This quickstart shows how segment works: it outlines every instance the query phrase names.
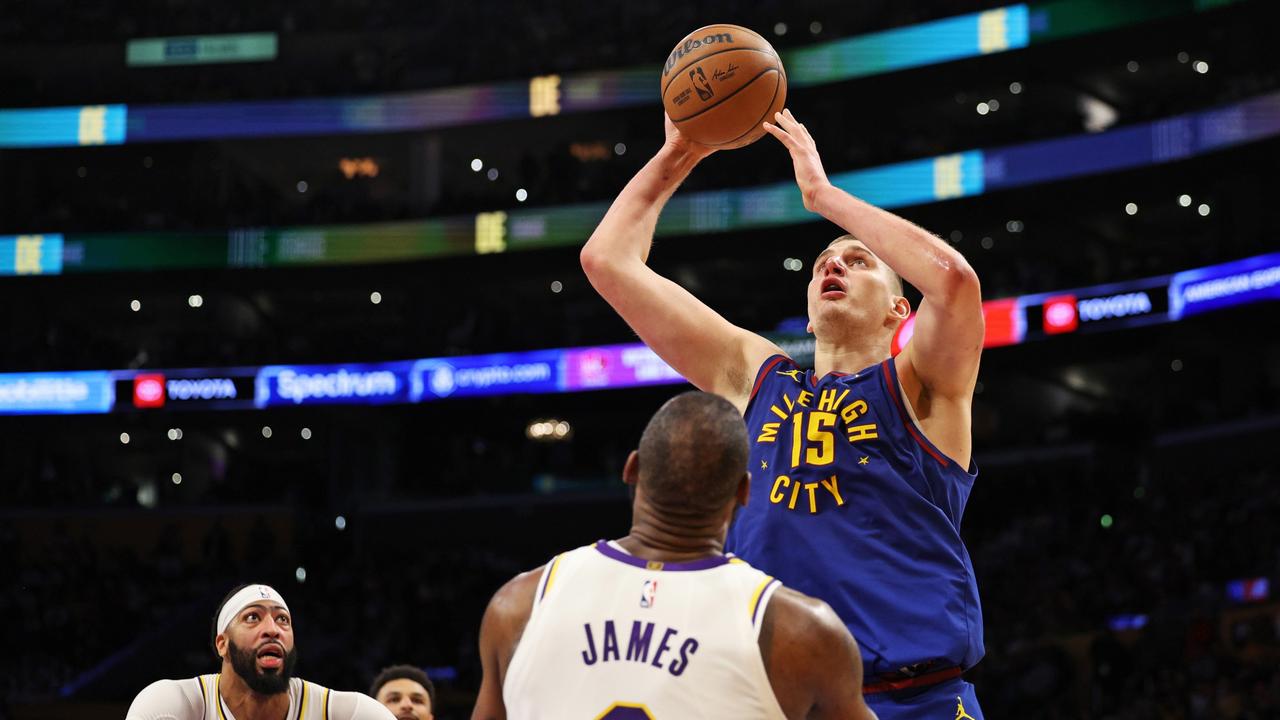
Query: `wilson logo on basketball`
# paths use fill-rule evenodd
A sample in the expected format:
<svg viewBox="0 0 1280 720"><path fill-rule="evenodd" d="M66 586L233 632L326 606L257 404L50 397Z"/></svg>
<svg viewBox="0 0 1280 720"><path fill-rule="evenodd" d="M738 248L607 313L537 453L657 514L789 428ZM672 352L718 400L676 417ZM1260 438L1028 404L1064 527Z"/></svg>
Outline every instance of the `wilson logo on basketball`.
<svg viewBox="0 0 1280 720"><path fill-rule="evenodd" d="M734 42L732 35L728 33L708 34L700 39L693 38L687 39L671 53L665 65L663 75L668 75L682 57L694 50L704 46L719 43L730 44Z"/></svg>

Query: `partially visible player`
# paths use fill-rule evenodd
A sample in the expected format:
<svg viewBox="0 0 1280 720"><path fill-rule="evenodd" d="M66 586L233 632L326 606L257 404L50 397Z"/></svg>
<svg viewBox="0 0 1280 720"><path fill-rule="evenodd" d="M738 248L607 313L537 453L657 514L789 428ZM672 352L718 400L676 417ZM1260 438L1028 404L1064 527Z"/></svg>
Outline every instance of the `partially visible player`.
<svg viewBox="0 0 1280 720"><path fill-rule="evenodd" d="M562 553L541 569L519 575L497 592L485 613L479 640L484 676L472 720L590 718L601 720L646 720L650 718L818 719L875 720L861 697L861 660L855 641L827 604L786 588L773 578L722 552L725 536L735 512L748 499L747 440L742 419L727 399L692 391L670 400L653 416L623 469L624 482L634 487L632 528L628 536Z"/></svg>
<svg viewBox="0 0 1280 720"><path fill-rule="evenodd" d="M402 664L386 667L376 676L371 685L369 695L392 711L398 720L433 720L433 713L435 694L434 686L425 671L415 666Z"/></svg>
<svg viewBox="0 0 1280 720"><path fill-rule="evenodd" d="M213 618L212 637L214 651L221 660L220 673L179 680L160 680L146 687L133 699L126 720L394 720L392 713L371 698L360 693L335 691L291 676L297 660L291 612L281 595L268 585L252 584L234 588L219 606Z"/></svg>

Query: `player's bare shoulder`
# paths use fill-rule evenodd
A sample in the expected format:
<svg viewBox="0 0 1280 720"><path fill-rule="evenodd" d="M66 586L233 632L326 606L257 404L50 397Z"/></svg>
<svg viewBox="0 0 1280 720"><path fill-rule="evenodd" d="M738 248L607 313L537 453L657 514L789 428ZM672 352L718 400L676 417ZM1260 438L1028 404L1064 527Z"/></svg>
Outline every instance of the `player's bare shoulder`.
<svg viewBox="0 0 1280 720"><path fill-rule="evenodd" d="M505 669L509 664L530 617L535 594L545 568L544 566L517 575L507 582L494 594L485 613L484 626L494 634L501 668Z"/></svg>
<svg viewBox="0 0 1280 720"><path fill-rule="evenodd" d="M854 718L860 720L874 720L875 716L862 699L862 664L857 644L841 620L827 603L784 586L778 589L769 604L762 624L759 643L765 668L777 699L788 718Z"/></svg>
<svg viewBox="0 0 1280 720"><path fill-rule="evenodd" d="M155 681L139 692L131 704L126 716L127 720L150 720L154 718L175 718L179 720L198 720L204 716L204 698L200 682L196 677L180 680L163 680Z"/></svg>
<svg viewBox="0 0 1280 720"><path fill-rule="evenodd" d="M779 657L785 660L795 660L789 655L808 653L820 649L845 649L856 646L843 623L827 603L794 590L783 585L775 593L767 609L761 631L761 647L765 657L766 667L770 666L770 656Z"/></svg>

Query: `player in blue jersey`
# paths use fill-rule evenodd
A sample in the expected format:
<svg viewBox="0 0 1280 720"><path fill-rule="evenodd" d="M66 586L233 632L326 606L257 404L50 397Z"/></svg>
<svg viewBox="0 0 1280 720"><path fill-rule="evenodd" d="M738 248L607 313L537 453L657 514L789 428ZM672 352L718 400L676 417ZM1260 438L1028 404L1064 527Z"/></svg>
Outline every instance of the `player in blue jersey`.
<svg viewBox="0 0 1280 720"><path fill-rule="evenodd" d="M683 288L649 269L646 262L659 214L680 183L713 149L690 142L667 120L665 145L624 188L580 254L583 266L594 287L656 353L700 389L725 396L744 414L751 443L752 493L730 533L728 549L798 590L827 600L859 640L866 673L863 692L879 718L983 718L972 687L961 675L983 656L981 611L971 562L959 534L962 514L977 472L971 458L971 404L985 332L977 274L956 250L910 222L849 195L829 182L813 139L788 110L765 128L789 150L805 205L847 232L818 254L807 290L808 327L815 337L814 369L800 368L773 343L728 322ZM900 276L923 294L910 343L894 358L891 340L911 311Z"/></svg>

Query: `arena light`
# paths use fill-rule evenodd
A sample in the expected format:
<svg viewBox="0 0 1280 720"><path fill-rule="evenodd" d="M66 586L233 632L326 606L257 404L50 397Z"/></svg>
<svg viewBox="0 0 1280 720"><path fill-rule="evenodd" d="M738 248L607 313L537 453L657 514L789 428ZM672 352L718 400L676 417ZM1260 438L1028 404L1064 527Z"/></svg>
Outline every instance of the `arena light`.
<svg viewBox="0 0 1280 720"><path fill-rule="evenodd" d="M376 305L381 303L383 298L382 294L378 291L374 291L370 293L369 299L371 303Z"/></svg>
<svg viewBox="0 0 1280 720"><path fill-rule="evenodd" d="M139 506L149 509L153 508L157 505L158 495L156 485L152 482L147 482L139 485L136 492L136 500Z"/></svg>
<svg viewBox="0 0 1280 720"><path fill-rule="evenodd" d="M131 439L129 433L125 432L121 432L119 436L119 443L128 445Z"/></svg>
<svg viewBox="0 0 1280 720"><path fill-rule="evenodd" d="M334 522L336 530L342 531L345 530L347 526L347 521L344 515L337 515Z"/></svg>
<svg viewBox="0 0 1280 720"><path fill-rule="evenodd" d="M310 440L312 437L312 433L311 429L307 427L303 427L300 432L300 435L303 440Z"/></svg>
<svg viewBox="0 0 1280 720"><path fill-rule="evenodd" d="M261 433L264 438L269 439L273 436L273 429L269 426L265 426L261 429Z"/></svg>
<svg viewBox="0 0 1280 720"><path fill-rule="evenodd" d="M182 475L178 472L174 472L171 476L171 480L174 485L180 485L183 479Z"/></svg>
<svg viewBox="0 0 1280 720"><path fill-rule="evenodd" d="M1192 203L1192 197L1187 194L1181 194L1178 199L1178 204L1182 207L1189 207Z"/></svg>
<svg viewBox="0 0 1280 720"><path fill-rule="evenodd" d="M1139 209L1136 203L1131 202L1126 204L1125 211L1127 215L1133 216L1137 214Z"/></svg>
<svg viewBox="0 0 1280 720"><path fill-rule="evenodd" d="M483 169L483 164L482 160L478 158L473 158L470 163L470 167L473 172L478 172Z"/></svg>
<svg viewBox="0 0 1280 720"><path fill-rule="evenodd" d="M1256 577L1229 581L1226 585L1226 594L1228 599L1238 603L1251 603L1264 602L1270 599L1270 579L1266 577Z"/></svg>
<svg viewBox="0 0 1280 720"><path fill-rule="evenodd" d="M199 308L203 306L204 300L200 294L191 294L187 301L190 308Z"/></svg>
<svg viewBox="0 0 1280 720"><path fill-rule="evenodd" d="M132 299L130 303L130 309L134 312L140 312L142 305L140 301L136 299Z"/></svg>
<svg viewBox="0 0 1280 720"><path fill-rule="evenodd" d="M560 280L555 280L550 284L550 288L551 292L557 294L563 291L563 285Z"/></svg>
<svg viewBox="0 0 1280 720"><path fill-rule="evenodd" d="M526 428L526 437L534 441L551 442L566 440L572 436L573 430L571 424L565 420L553 418L549 419L537 419L530 422Z"/></svg>
<svg viewBox="0 0 1280 720"><path fill-rule="evenodd" d="M358 177L374 178L380 174L380 166L374 158L370 157L348 158L344 157L339 159L338 164L339 169L346 179L352 180Z"/></svg>

